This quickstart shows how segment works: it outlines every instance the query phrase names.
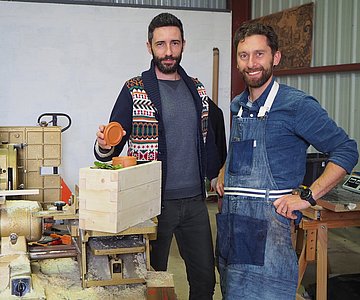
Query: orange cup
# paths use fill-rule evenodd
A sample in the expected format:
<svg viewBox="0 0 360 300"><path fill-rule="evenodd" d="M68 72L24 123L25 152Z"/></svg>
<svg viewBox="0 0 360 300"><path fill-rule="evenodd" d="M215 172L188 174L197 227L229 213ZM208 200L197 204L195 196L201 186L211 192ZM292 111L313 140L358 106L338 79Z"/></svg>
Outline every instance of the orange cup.
<svg viewBox="0 0 360 300"><path fill-rule="evenodd" d="M104 136L104 139L107 145L112 146L116 146L121 140L123 136L123 129L121 125L117 122L110 122L105 128L103 132Z"/></svg>
<svg viewBox="0 0 360 300"><path fill-rule="evenodd" d="M112 160L112 164L113 166L121 164L123 168L136 165L137 163L136 157L132 156L119 156L117 157L113 157Z"/></svg>

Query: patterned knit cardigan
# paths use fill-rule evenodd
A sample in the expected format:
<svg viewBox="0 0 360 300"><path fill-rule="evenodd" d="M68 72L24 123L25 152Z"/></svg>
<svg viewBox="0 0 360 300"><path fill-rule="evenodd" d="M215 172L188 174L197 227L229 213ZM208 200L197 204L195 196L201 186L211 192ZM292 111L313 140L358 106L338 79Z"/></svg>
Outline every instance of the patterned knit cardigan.
<svg viewBox="0 0 360 300"><path fill-rule="evenodd" d="M136 156L138 161L146 161L157 160L158 154L158 136L159 132L157 116L157 111L155 106L144 89L143 81L141 76L130 79L125 83L130 93L133 100L133 108L132 131L128 143L128 156ZM202 133L204 142L205 144L208 128L208 119L209 105L205 89L201 82L193 77L192 79L199 95L202 100L201 125Z"/></svg>
<svg viewBox="0 0 360 300"><path fill-rule="evenodd" d="M139 76L127 81L124 85L113 108L109 121L117 121L123 126L127 133L120 143L109 150L104 150L100 149L96 141L94 148L94 154L96 158L101 161L109 161L113 156L119 156L126 142L128 143L128 155L136 156L138 161L145 161L158 160L162 161L162 186L166 186L167 163L166 142L164 136L164 131L161 113L161 98L153 61L152 62L149 70L145 71ZM208 97L202 84L196 79L189 77L180 65L177 71L188 87L194 99L197 114L199 118L198 123L199 145L199 157L201 177L206 177L211 179L217 176L220 166L214 137L212 133L208 134L211 129L208 125L209 108ZM205 190L203 186L203 193L205 196Z"/></svg>

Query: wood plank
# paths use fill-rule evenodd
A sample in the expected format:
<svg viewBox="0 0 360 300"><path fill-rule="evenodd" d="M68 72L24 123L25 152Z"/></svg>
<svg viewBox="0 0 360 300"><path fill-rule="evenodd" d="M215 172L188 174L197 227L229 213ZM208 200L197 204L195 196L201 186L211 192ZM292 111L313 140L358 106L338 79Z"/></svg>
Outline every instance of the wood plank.
<svg viewBox="0 0 360 300"><path fill-rule="evenodd" d="M317 206L312 206L306 209L302 210L301 211L305 217L307 217L311 219L316 220L320 218L320 211L324 209L320 206L316 205Z"/></svg>
<svg viewBox="0 0 360 300"><path fill-rule="evenodd" d="M344 219L342 220L331 220L325 221L329 229L333 228L337 228L352 227L360 226L360 219Z"/></svg>
<svg viewBox="0 0 360 300"><path fill-rule="evenodd" d="M105 280L85 280L85 287L104 286L116 285L123 284L130 284L145 283L145 279L143 278L115 278L117 279Z"/></svg>
<svg viewBox="0 0 360 300"><path fill-rule="evenodd" d="M303 279L303 277L307 267L307 262L305 257L306 253L306 248L304 243L304 245L300 255L298 262L298 284L297 288L299 289L300 286Z"/></svg>
<svg viewBox="0 0 360 300"><path fill-rule="evenodd" d="M317 234L317 230L309 230L307 231L306 240L306 261L314 261L316 257L316 250Z"/></svg>
<svg viewBox="0 0 360 300"><path fill-rule="evenodd" d="M338 220L344 220L359 219L360 217L360 211L356 211L338 212L334 212L329 210L325 210L320 213L320 219L321 221Z"/></svg>
<svg viewBox="0 0 360 300"><path fill-rule="evenodd" d="M325 208L335 212L343 212L356 211L360 211L360 203L358 202L352 202L345 199L342 201L338 201L336 202L332 201L328 201L325 199L318 199L317 202L320 205ZM349 209L350 206L349 205L351 203L356 206L352 209Z"/></svg>
<svg viewBox="0 0 360 300"><path fill-rule="evenodd" d="M327 256L328 248L327 250L328 242L328 228L325 224L320 225L318 230L317 245L317 268L316 275L317 273L316 288L316 300L326 300L327 298Z"/></svg>
<svg viewBox="0 0 360 300"><path fill-rule="evenodd" d="M154 161L117 170L110 170L86 168L81 168L79 174L80 180L79 191L79 195L81 198L81 189L101 190L106 189L113 189L120 191L133 188L133 187L140 186L145 182L150 182L154 180L154 178L161 178L161 161Z"/></svg>
<svg viewBox="0 0 360 300"><path fill-rule="evenodd" d="M30 195L35 195L39 194L39 189L26 189L22 190L0 190L0 196L13 196Z"/></svg>
<svg viewBox="0 0 360 300"><path fill-rule="evenodd" d="M150 219L135 225L129 228L118 233L115 234L117 235L126 235L143 234L147 234L149 235L156 234L157 230L157 217ZM86 230L85 233L85 239L87 242L90 237L110 236L114 236L114 234L113 233L103 232L98 231Z"/></svg>
<svg viewBox="0 0 360 300"><path fill-rule="evenodd" d="M139 247L124 248L108 249L92 249L92 253L95 255L108 255L125 254L138 253L145 252L145 246L141 246Z"/></svg>
<svg viewBox="0 0 360 300"><path fill-rule="evenodd" d="M161 184L160 180L156 180L144 183L140 186L133 187L133 188L121 191L107 190L81 190L81 209L84 209L92 211L111 212L125 210L149 201L150 200L158 199L160 202L161 192ZM94 199L98 199L95 202Z"/></svg>
<svg viewBox="0 0 360 300"><path fill-rule="evenodd" d="M79 228L87 230L98 231L112 233L118 233L147 220L148 220L160 214L161 209L160 205L160 199L156 198L149 201L120 212L107 212L91 211L83 209L79 213Z"/></svg>

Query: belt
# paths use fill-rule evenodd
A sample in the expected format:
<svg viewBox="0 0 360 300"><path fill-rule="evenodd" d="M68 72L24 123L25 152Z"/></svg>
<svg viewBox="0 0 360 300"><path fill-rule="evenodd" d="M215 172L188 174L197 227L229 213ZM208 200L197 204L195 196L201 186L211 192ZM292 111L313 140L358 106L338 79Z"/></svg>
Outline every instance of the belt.
<svg viewBox="0 0 360 300"><path fill-rule="evenodd" d="M263 198L276 199L282 196L291 194L293 189L276 190L258 189L246 188L228 187L224 187L224 194L226 195L245 196Z"/></svg>

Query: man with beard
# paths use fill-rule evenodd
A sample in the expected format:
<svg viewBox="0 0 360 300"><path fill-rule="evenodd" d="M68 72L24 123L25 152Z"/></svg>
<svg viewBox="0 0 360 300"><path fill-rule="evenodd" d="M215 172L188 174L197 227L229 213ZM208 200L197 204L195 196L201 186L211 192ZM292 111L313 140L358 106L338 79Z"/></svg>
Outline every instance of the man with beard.
<svg viewBox="0 0 360 300"><path fill-rule="evenodd" d="M110 121L116 121L124 127L125 135L119 144L113 147L107 145L104 139L104 125L99 126L94 151L97 160L106 161L119 154L128 140L128 155L137 157L138 162L157 160L162 161L162 209L158 219L157 240L151 242L150 262L155 271L166 271L170 247L173 235L175 236L180 253L185 262L187 277L190 286L189 299L212 299L215 283L214 257L211 232L207 207L205 201L205 176L210 179L217 176L220 167L213 132L208 123L209 104L205 89L199 80L188 76L180 64L185 44L182 22L170 13L161 13L152 20L148 28L148 37L147 48L153 58L149 70L127 81L124 85L112 110Z"/></svg>
<svg viewBox="0 0 360 300"><path fill-rule="evenodd" d="M356 165L358 158L357 145L328 115L315 99L301 91L283 84L278 85L273 76L273 69L280 63L281 55L278 49L278 38L272 27L256 23L243 23L235 33L234 44L236 51L237 67L247 86L244 92L234 98L231 104L232 122L228 156L224 167L221 171L216 186L217 192L224 197L220 213L217 216L217 255L223 298L231 300L242 299L284 300L295 299L298 276L297 257L291 243L290 228L292 220L299 221L301 215L299 211L312 205L338 183ZM321 152L328 153L329 157L324 173L309 187L301 186L305 173L306 165L306 153L310 144Z"/></svg>

